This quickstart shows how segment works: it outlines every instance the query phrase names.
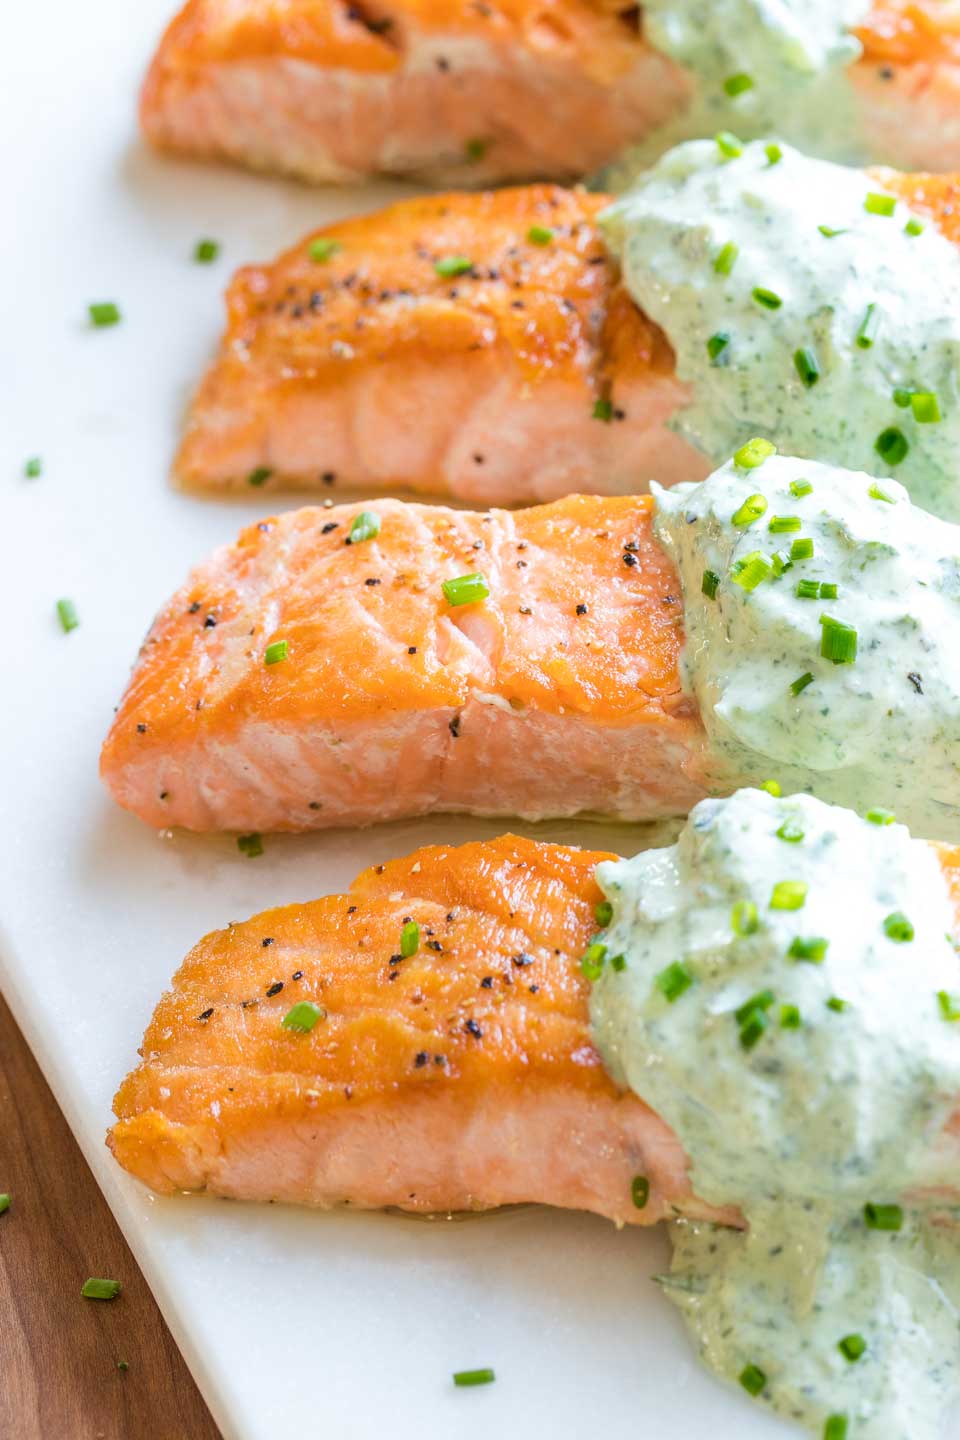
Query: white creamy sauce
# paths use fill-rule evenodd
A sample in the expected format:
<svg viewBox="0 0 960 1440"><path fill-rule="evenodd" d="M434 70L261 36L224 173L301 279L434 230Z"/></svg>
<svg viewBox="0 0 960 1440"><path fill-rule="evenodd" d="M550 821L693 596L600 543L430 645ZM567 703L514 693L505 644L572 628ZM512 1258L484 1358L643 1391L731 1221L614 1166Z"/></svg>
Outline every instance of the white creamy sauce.
<svg viewBox="0 0 960 1440"><path fill-rule="evenodd" d="M855 809L883 806L924 837L955 839L960 835L960 530L915 507L900 484L808 461L772 456L753 469L730 462L702 483L655 490L655 534L677 567L682 584L686 641L681 660L682 685L696 698L708 739L706 773L710 787L722 792L774 778L784 791L802 790ZM839 646L854 653L844 664L831 659L831 621L840 624Z"/></svg>
<svg viewBox="0 0 960 1440"><path fill-rule="evenodd" d="M738 1205L750 1226L744 1233L681 1220L671 1226L676 1253L664 1288L681 1310L707 1364L769 1407L831 1440L933 1440L960 1381L960 1209L946 1187L958 1176L958 1141L943 1134L960 1096L960 1025L949 1018L960 982L949 894L934 851L897 824L874 824L805 795L779 800L760 790L698 804L675 846L598 867L599 881L612 906L603 970L592 991L591 1015L596 1043L613 1078L634 1091L673 1128L686 1148L696 1193L713 1205Z"/></svg>
<svg viewBox="0 0 960 1440"><path fill-rule="evenodd" d="M621 262L626 285L639 306L663 328L676 352L677 374L691 386L692 402L674 417L673 428L717 464L753 434L771 435L782 452L817 458L880 475L896 474L919 504L948 519L960 520L960 253L931 223L922 220L864 173L808 158L785 146L771 152L759 141L728 157L713 140L688 143L671 152L600 216L604 233Z"/></svg>

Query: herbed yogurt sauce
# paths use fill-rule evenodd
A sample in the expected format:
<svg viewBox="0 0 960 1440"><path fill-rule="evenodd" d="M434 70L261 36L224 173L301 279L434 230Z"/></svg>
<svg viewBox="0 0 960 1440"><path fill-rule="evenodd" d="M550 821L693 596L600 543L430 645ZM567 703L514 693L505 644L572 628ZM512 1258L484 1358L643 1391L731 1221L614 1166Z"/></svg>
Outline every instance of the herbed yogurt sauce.
<svg viewBox="0 0 960 1440"><path fill-rule="evenodd" d="M612 907L612 921L600 938L609 957L592 989L591 1020L601 1056L616 1081L631 1088L675 1130L690 1157L693 1188L708 1203L739 1205L750 1227L745 1233L682 1220L671 1225L675 1256L663 1287L682 1311L706 1364L775 1411L832 1440L933 1440L960 1382L960 1212L956 1204L960 1144L943 1133L960 1095L960 966L950 936L955 918L935 852L898 824L874 824L805 795L782 799L747 789L725 800L706 800L695 808L676 845L597 867L598 880Z"/></svg>
<svg viewBox="0 0 960 1440"><path fill-rule="evenodd" d="M785 792L799 790L857 808L885 806L918 833L931 838L960 839L960 530L914 506L901 484L821 464L773 455L769 443L756 440L705 481L664 490L655 485L655 536L676 565L682 585L686 642L681 657L682 686L696 698L707 737L706 779L717 792L774 778Z"/></svg>
<svg viewBox="0 0 960 1440"><path fill-rule="evenodd" d="M691 142L672 151L601 215L602 229L621 262L626 285L639 306L663 328L675 350L677 375L691 386L692 400L674 418L671 426L717 464L753 434L774 435L781 450L883 475L896 474L918 503L947 519L960 520L956 456L960 450L960 251L933 226L916 215L864 173L809 158L785 146L703 142Z"/></svg>

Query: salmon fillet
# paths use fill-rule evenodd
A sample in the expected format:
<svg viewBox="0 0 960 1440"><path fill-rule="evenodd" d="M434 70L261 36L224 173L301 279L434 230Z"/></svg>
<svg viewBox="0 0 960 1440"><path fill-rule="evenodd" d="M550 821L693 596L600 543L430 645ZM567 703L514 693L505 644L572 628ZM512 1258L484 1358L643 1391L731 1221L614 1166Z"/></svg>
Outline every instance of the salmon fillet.
<svg viewBox="0 0 960 1440"><path fill-rule="evenodd" d="M686 71L645 42L641 7L600 0L500 0L495 4L434 0L189 0L164 35L143 87L140 122L148 139L159 147L291 174L312 181L355 181L375 172L431 177L435 182L477 184L528 178L572 179L590 172L686 109L693 85ZM880 0L857 32L865 51L851 73L870 151L909 169L960 167L960 9L954 0Z"/></svg>
<svg viewBox="0 0 960 1440"><path fill-rule="evenodd" d="M364 1207L395 1206L419 1212L482 1209L523 1200L594 1211L616 1221L643 1224L680 1213L735 1222L734 1211L710 1211L691 1194L685 1155L675 1135L636 1095L616 1090L591 1041L588 988L577 961L596 929L594 866L610 856L509 836L455 848L429 847L362 873L347 894L272 910L206 937L187 957L153 1015L141 1048L142 1062L120 1087L108 1144L121 1165L156 1191L207 1189L234 1198ZM307 999L325 1012L309 1034L293 1034L280 1023L293 1004ZM955 905L960 909L960 850L939 846ZM420 949L408 960L398 955L401 929L410 918L420 925ZM650 1182L649 1202L639 1210L631 1198L631 1181L640 1174ZM960 1111L948 1129L960 1135Z"/></svg>
<svg viewBox="0 0 960 1440"><path fill-rule="evenodd" d="M448 494L478 504L544 501L577 491L629 493L654 472L664 482L706 475L704 459L664 424L687 399L687 389L675 378L673 349L627 295L594 223L606 198L548 185L494 192L421 197L329 228L302 241L270 265L240 269L227 291L227 333L191 409L174 472L182 485L195 488L246 487L250 479L314 489L327 485L402 488Z"/></svg>
<svg viewBox="0 0 960 1440"><path fill-rule="evenodd" d="M396 1206L412 1211L472 1210L528 1200L599 1212L619 1222L650 1223L672 1213L707 1214L690 1193L683 1150L670 1130L634 1094L617 1092L591 1042L587 1008L588 986L576 962L596 928L594 867L609 856L507 836L491 842L428 849L364 872L346 894L270 911L206 937L185 960L147 1027L140 1066L120 1086L108 1144L121 1165L156 1191L204 1189L235 1198L365 1207ZM295 1034L280 1024L292 1005L306 999L325 1012L310 1034ZM399 957L401 927L411 918L420 925L420 949L408 960ZM650 1202L639 1210L631 1199L631 1181L640 1173L650 1181Z"/></svg>
<svg viewBox="0 0 960 1440"><path fill-rule="evenodd" d="M702 730L692 703L682 695L676 662L683 642L680 581L653 536L650 497L572 497L549 506L481 514L382 500L375 506L379 535L350 544L360 506L306 508L251 526L194 572L154 622L103 749L100 772L118 802L154 826L180 825L191 829L288 830L359 824L440 810L535 818L595 812L631 819L685 813L704 793L695 777ZM441 582L477 572L485 575L491 593L475 603L449 604ZM268 664L267 648L283 643L286 656Z"/></svg>
<svg viewBox="0 0 960 1440"><path fill-rule="evenodd" d="M705 456L667 427L691 393L677 378L670 342L632 301L594 223L607 198L545 185L491 192L418 198L308 236L272 264L240 269L227 292L228 325L217 356L195 396L174 470L185 487L216 491L259 483L306 488L403 488L451 495L476 504L513 504L554 499L570 493L636 493L655 478L663 484L701 479L727 456ZM879 180L936 223L951 241L960 239L959 177L874 170ZM440 275L436 266L459 258L467 268L460 274Z"/></svg>

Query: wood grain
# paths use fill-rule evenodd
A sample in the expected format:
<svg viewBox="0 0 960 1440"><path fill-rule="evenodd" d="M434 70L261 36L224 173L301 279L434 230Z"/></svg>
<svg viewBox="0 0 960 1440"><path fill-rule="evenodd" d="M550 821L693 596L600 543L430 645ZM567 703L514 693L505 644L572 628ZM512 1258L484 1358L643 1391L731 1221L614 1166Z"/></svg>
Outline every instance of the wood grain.
<svg viewBox="0 0 960 1440"><path fill-rule="evenodd" d="M0 997L0 1191L12 1194L11 1209L0 1217L0 1438L7 1440L175 1440L219 1440L219 1433L172 1339L143 1278L6 1004ZM88 1275L122 1280L123 1294L111 1303L82 1300L79 1289Z"/></svg>

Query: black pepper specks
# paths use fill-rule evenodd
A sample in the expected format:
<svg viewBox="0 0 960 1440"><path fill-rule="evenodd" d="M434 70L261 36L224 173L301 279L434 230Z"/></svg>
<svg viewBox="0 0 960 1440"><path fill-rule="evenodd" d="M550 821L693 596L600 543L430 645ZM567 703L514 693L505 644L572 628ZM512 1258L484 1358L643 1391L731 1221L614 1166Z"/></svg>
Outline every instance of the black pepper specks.
<svg viewBox="0 0 960 1440"><path fill-rule="evenodd" d="M461 731L461 716L456 714L449 722L448 727L453 738L455 739L459 738Z"/></svg>
<svg viewBox="0 0 960 1440"><path fill-rule="evenodd" d="M207 1022L214 1012L214 1007L210 1007L202 1012L200 1014L197 1018L199 1022Z"/></svg>
<svg viewBox="0 0 960 1440"><path fill-rule="evenodd" d="M488 976L482 977L480 984L481 988L487 989L491 989L493 985L493 976Z"/></svg>
<svg viewBox="0 0 960 1440"><path fill-rule="evenodd" d="M268 986L265 993L268 998L275 996L283 990L285 982L277 981Z"/></svg>
<svg viewBox="0 0 960 1440"><path fill-rule="evenodd" d="M428 1064L429 1060L428 1052L420 1051L415 1055L414 1064L417 1069L422 1068Z"/></svg>
<svg viewBox="0 0 960 1440"><path fill-rule="evenodd" d="M274 937L264 937L261 942L262 947L266 948L274 943Z"/></svg>
<svg viewBox="0 0 960 1440"><path fill-rule="evenodd" d="M477 1021L470 1017L465 1023L464 1028L474 1039L482 1039L482 1030Z"/></svg>
<svg viewBox="0 0 960 1440"><path fill-rule="evenodd" d="M207 614L204 620L204 628L214 628L217 624L217 618L212 614Z"/></svg>
<svg viewBox="0 0 960 1440"><path fill-rule="evenodd" d="M324 524L321 528L321 534L326 535L339 528L339 522L333 522L331 521Z"/></svg>
<svg viewBox="0 0 960 1440"><path fill-rule="evenodd" d="M303 976L303 970L295 971L291 977L293 981L299 981Z"/></svg>
<svg viewBox="0 0 960 1440"><path fill-rule="evenodd" d="M512 962L514 966L521 968L529 965L533 963L533 957L525 952L520 952L512 957Z"/></svg>
<svg viewBox="0 0 960 1440"><path fill-rule="evenodd" d="M917 672L909 672L907 677L917 694L923 694L922 678Z"/></svg>
<svg viewBox="0 0 960 1440"><path fill-rule="evenodd" d="M137 733L142 734L146 733L147 729L147 725L145 723L139 722L136 727Z"/></svg>
<svg viewBox="0 0 960 1440"><path fill-rule="evenodd" d="M631 552L625 552L623 555L623 563L629 568L636 567L639 563L636 555Z"/></svg>
<svg viewBox="0 0 960 1440"><path fill-rule="evenodd" d="M576 610L575 612L577 616L582 616L588 614L588 608L586 604L581 602L576 605Z"/></svg>

